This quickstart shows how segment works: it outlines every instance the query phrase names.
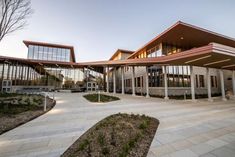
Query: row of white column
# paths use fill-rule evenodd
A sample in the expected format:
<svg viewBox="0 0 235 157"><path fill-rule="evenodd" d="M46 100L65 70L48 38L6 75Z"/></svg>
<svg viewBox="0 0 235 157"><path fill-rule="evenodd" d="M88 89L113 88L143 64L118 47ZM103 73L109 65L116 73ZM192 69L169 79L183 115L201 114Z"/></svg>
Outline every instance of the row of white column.
<svg viewBox="0 0 235 157"><path fill-rule="evenodd" d="M206 73L207 85L208 101L213 101L212 97L211 86L211 81L210 68L208 68L206 69ZM219 69L220 81L221 90L222 98L223 101L226 101L225 87L224 82L225 84L223 70L221 69ZM190 69L191 75L190 74L191 82L191 90L192 100L195 101L195 83L193 67L191 65ZM233 71L232 74L232 78L233 92L235 96L235 71Z"/></svg>
<svg viewBox="0 0 235 157"><path fill-rule="evenodd" d="M190 70L191 88L191 97L192 101L194 101L196 100L195 95L195 75L194 73L193 66L190 66ZM213 101L211 93L211 81L210 70L211 69L207 68L206 77L207 81L208 97L208 101ZM162 66L164 74L164 92L165 96L164 99L169 99L168 94L168 84L167 77L166 66ZM226 101L225 92L224 79L223 70L220 69L219 72L220 76L221 90L222 96L222 100ZM149 97L149 82L148 71L148 67L146 67L145 79L146 93L146 97ZM132 75L131 79L132 85L132 95L135 96L135 68L136 67L132 66ZM121 93L124 94L125 94L124 80L124 67L121 67L121 83L122 89ZM113 70L113 92L115 95L116 91L116 67L114 67ZM108 66L106 71L107 73L107 79L106 83L107 92L109 92L109 68ZM235 71L232 72L232 76L233 92L235 96Z"/></svg>

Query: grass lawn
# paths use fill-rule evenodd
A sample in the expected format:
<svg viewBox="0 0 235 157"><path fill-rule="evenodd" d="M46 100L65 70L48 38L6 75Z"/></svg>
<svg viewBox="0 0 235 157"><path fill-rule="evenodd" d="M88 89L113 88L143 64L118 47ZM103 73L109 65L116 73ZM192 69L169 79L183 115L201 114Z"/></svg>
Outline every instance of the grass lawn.
<svg viewBox="0 0 235 157"><path fill-rule="evenodd" d="M120 100L120 98L116 97L103 94L100 94L100 102L108 102ZM82 96L85 98L89 101L92 102L98 102L98 94L96 93L94 94L89 94Z"/></svg>
<svg viewBox="0 0 235 157"><path fill-rule="evenodd" d="M147 156L148 151L157 129L159 122L157 119L145 116L145 115L122 114L118 114L112 115L102 120L95 125L91 128L69 147L61 157L66 157L79 156L86 157L95 156L99 157L103 156L110 157L143 157Z"/></svg>
<svg viewBox="0 0 235 157"><path fill-rule="evenodd" d="M0 134L1 134L16 127L29 121L45 113L43 110L44 103L45 99L44 96L38 95L15 94L13 92L13 94L1 93L0 96ZM51 99L47 98L47 110L46 112L50 110L55 104Z"/></svg>

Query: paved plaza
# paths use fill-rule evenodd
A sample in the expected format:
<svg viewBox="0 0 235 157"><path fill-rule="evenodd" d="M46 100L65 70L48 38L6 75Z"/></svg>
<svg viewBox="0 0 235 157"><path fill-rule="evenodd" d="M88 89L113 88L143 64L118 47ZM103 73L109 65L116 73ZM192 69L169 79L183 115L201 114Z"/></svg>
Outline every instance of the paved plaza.
<svg viewBox="0 0 235 157"><path fill-rule="evenodd" d="M134 97L130 95L121 95L117 94L122 100L105 104L91 103L84 99L81 94L75 93L56 93L57 105L50 111L44 115L30 122L8 132L4 134L0 135L0 157L50 157L58 157L80 136L87 130L97 122L109 115L120 112L144 114L158 118L160 120L160 124L148 154L149 157L235 157L235 100L230 100L225 102L217 99L213 102L208 102L206 99L195 102L179 100L165 100L157 98L146 98L138 96Z"/></svg>

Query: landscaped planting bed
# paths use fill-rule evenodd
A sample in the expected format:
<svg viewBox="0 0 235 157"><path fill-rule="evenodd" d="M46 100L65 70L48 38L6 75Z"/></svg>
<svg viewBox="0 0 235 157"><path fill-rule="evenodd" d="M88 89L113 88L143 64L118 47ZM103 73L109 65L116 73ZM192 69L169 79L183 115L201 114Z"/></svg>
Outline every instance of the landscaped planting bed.
<svg viewBox="0 0 235 157"><path fill-rule="evenodd" d="M156 132L159 122L157 119L145 116L145 115L122 114L118 114L112 115L102 120L95 125L91 128L84 134L61 155L61 157L99 157L103 156L114 157L143 157L147 156L148 151L153 138Z"/></svg>
<svg viewBox="0 0 235 157"><path fill-rule="evenodd" d="M118 97L106 95L104 94L100 94L100 102L108 102L120 100ZM84 99L85 97L88 101L93 102L99 102L99 94L98 93L94 93L92 94L88 94L84 95Z"/></svg>
<svg viewBox="0 0 235 157"><path fill-rule="evenodd" d="M36 95L16 94L0 94L0 134L1 134L16 127L29 121L45 113L43 110L44 105L45 97L40 95ZM48 98L47 99L47 110L46 112L53 108L55 104L55 103L52 99Z"/></svg>

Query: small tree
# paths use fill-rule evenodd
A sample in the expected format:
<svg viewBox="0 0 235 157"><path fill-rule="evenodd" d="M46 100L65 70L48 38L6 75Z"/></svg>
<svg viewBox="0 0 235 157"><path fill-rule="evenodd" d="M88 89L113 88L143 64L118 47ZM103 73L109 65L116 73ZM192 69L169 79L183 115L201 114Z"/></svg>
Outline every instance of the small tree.
<svg viewBox="0 0 235 157"><path fill-rule="evenodd" d="M27 22L27 20L26 20L32 13L31 4L30 0L0 0L0 42L6 36L18 30L22 29L26 26Z"/></svg>
<svg viewBox="0 0 235 157"><path fill-rule="evenodd" d="M104 85L103 78L99 76L96 78L96 82L98 85L100 90L101 89L105 86Z"/></svg>

